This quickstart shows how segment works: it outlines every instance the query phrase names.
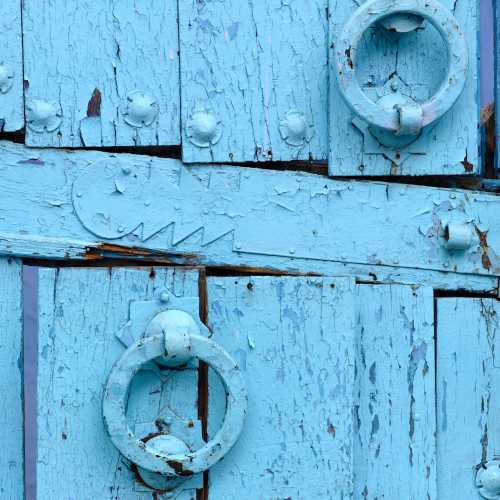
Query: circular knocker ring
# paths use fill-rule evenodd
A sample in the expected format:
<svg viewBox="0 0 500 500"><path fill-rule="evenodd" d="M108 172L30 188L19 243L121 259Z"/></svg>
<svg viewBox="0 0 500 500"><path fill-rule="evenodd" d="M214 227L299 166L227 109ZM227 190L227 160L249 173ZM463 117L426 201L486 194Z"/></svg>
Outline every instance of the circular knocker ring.
<svg viewBox="0 0 500 500"><path fill-rule="evenodd" d="M158 315L152 322L154 327L150 330L157 333L140 339L128 348L113 368L108 379L103 399L103 418L110 438L117 449L129 460L144 470L173 477L185 477L207 470L221 459L234 445L243 427L246 411L247 400L245 385L241 372L236 364L226 351L211 339L193 333L182 326L187 324L186 319L187 314L181 311L167 311ZM176 361L184 363L193 357L205 362L219 374L225 386L227 397L225 418L222 426L215 436L200 449L192 452L188 449L183 453L179 453L179 447L173 447L172 453L163 451L144 442L132 432L127 423L126 410L129 389L131 381L145 363L159 358L174 365ZM179 319L180 328L176 327L176 313ZM162 321L162 314L166 321Z"/></svg>
<svg viewBox="0 0 500 500"><path fill-rule="evenodd" d="M468 65L468 50L464 36L453 14L437 0L369 0L359 7L348 22L336 44L337 58L337 74L340 89L347 103L355 113L372 126L399 135L418 135L422 129L441 118L455 103L463 91L467 77ZM448 58L448 71L443 83L434 96L424 103L415 102L398 105L391 109L384 108L371 100L362 90L356 77L356 58L359 44L366 30L372 25L382 21L388 16L402 14L417 15L429 21L436 29L447 44Z"/></svg>

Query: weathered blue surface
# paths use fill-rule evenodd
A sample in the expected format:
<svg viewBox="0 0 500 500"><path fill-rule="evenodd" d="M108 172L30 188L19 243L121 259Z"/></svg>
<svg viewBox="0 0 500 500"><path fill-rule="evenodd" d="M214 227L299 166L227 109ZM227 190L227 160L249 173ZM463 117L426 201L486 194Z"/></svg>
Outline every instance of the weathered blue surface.
<svg viewBox="0 0 500 500"><path fill-rule="evenodd" d="M357 315L355 405L354 471L355 483L353 499L375 499L442 500L436 491L435 388L434 331L434 310L432 289L425 287L370 285L357 286L356 307Z"/></svg>
<svg viewBox="0 0 500 500"><path fill-rule="evenodd" d="M330 86L330 174L336 175L446 175L479 173L480 167L478 152L480 141L478 130L479 111L478 92L478 50L477 35L479 2L473 0L462 2L447 0L441 2L453 15L463 35L456 34L457 28L450 22L442 24L445 33L452 29L458 48L462 36L467 45L469 63L465 88L455 105L441 120L428 127L411 143L400 137L401 146L397 147L381 146L387 134L373 134L365 121L350 109L357 104L346 105L337 82L337 59L345 59L350 71L357 75L353 82L357 82L368 99L375 102L382 98L387 106L392 109L395 93L404 96L406 104L427 102L438 91L443 83L448 84L447 44L427 20L418 31L402 34L391 33L379 26L368 29L357 50L352 47L345 48L346 41L340 35L361 2L330 0L331 71ZM415 1L376 0L373 18L381 12L399 9L410 12L418 8L430 15L436 15L429 2ZM445 108L453 102L464 76L461 68L449 86L451 93L444 100ZM453 63L465 63L466 57L460 48L450 54ZM369 106L360 103L359 114L370 113ZM373 112L371 120L380 119L383 115ZM440 18L436 20L439 25L444 21ZM428 119L434 118L430 113Z"/></svg>
<svg viewBox="0 0 500 500"><path fill-rule="evenodd" d="M120 1L96 2L87 0L78 2L25 0L23 4L24 66L26 85L27 127L27 144L41 146L129 146L171 145L180 143L179 57L178 52L177 3L173 0ZM50 113L58 116L47 122L45 112L39 110L40 101L50 107ZM17 70L22 71L18 63Z"/></svg>
<svg viewBox="0 0 500 500"><path fill-rule="evenodd" d="M162 298L166 292L180 298L198 296L198 272L170 268L118 269L65 269L40 269L39 302L38 434L38 500L103 498L103 494L123 500L151 497L154 491L137 481L128 461L121 457L107 435L102 416L102 400L107 379L114 365L124 353L125 347L116 335L129 320L129 306L135 301L156 301L158 310L169 308ZM198 373L196 365L181 371L161 371L156 364L148 364L135 377L131 387L127 411L128 421L132 431L143 438L171 429L173 434L187 441L189 445L198 448L202 446L197 404ZM181 486L177 500L191 500L195 494L194 489L201 486L200 477L194 476Z"/></svg>
<svg viewBox="0 0 500 500"><path fill-rule="evenodd" d="M476 472L500 455L500 302L489 299L444 298L437 301L437 401L438 423L438 470L439 500L482 498L478 494L479 489L475 483ZM500 481L496 481L496 496L484 496L495 500L500 497Z"/></svg>
<svg viewBox="0 0 500 500"><path fill-rule="evenodd" d="M23 84L22 53L21 22L21 2L14 0L2 0L0 7L0 28L1 38L0 63L0 131L16 131L22 129L24 125Z"/></svg>
<svg viewBox="0 0 500 500"><path fill-rule="evenodd" d="M0 392L1 396L0 413L0 427L1 431L0 444L0 498L5 499L19 500L23 499L24 485L23 432L24 428L23 420L22 351L22 301L21 292L22 282L21 271L22 267L19 261L12 259L0 258L0 321L1 325L0 342Z"/></svg>
<svg viewBox="0 0 500 500"><path fill-rule="evenodd" d="M328 151L327 111L328 93L327 51L328 39L326 0L302 0L293 2L236 0L211 2L188 0L179 2L182 101L183 157L186 162L232 162L305 159L326 159ZM212 119L206 119L200 124L200 112L212 114ZM200 142L200 127L208 133Z"/></svg>
<svg viewBox="0 0 500 500"><path fill-rule="evenodd" d="M236 498L272 499L277 498L346 500L352 498L353 478L353 435L354 330L354 287L350 279L273 277L227 278L212 277L207 279L208 321L215 341L221 344L239 363L247 383L249 403L247 420L241 436L233 450L209 472L209 498L215 500L232 500ZM209 436L213 436L219 427L224 410L224 390L213 371L209 379Z"/></svg>
<svg viewBox="0 0 500 500"><path fill-rule="evenodd" d="M257 266L311 272L333 273L328 263L348 263L498 276L500 272L500 225L498 217L500 198L494 195L473 192L381 183L335 181L308 174L217 166L187 168L175 160L123 155L117 156L95 152L30 151L18 145L2 142L0 150L3 160L0 170L3 181L0 187L0 246L3 253L60 257L92 258L93 252L113 253L113 246L101 245L105 242L130 248L129 255L152 256L154 251L165 252L172 262ZM470 237L470 247L459 252L449 247L446 228L451 223L467 224Z"/></svg>

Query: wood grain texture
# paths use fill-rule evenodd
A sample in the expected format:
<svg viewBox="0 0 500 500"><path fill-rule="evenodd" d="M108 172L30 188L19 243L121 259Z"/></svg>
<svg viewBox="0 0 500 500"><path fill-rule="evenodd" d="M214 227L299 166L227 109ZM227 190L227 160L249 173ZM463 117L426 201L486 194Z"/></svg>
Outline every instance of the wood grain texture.
<svg viewBox="0 0 500 500"><path fill-rule="evenodd" d="M0 427L1 431L0 444L1 449L0 458L0 497L11 500L20 500L24 498L23 419L22 350L22 266L20 262L12 259L0 258L0 322L2 326L2 332L0 336L0 392L2 399L0 406Z"/></svg>
<svg viewBox="0 0 500 500"><path fill-rule="evenodd" d="M2 33L2 46L0 56L0 131L10 132L23 129L24 123L23 82L22 36L21 15L21 3L17 0L2 0L0 7L0 33Z"/></svg>
<svg viewBox="0 0 500 500"><path fill-rule="evenodd" d="M245 376L249 398L248 415L242 435L232 451L210 471L209 498L216 500L240 498L279 499L317 498L342 499L352 498L352 391L354 376L354 321L353 286L348 279L292 278L215 278L208 278L208 317L214 340L221 344L237 361ZM219 426L224 408L224 391L214 374L210 379L209 433L213 434Z"/></svg>
<svg viewBox="0 0 500 500"><path fill-rule="evenodd" d="M30 145L58 147L103 146L146 146L180 144L180 116L177 5L174 0L117 1L95 2L87 0L77 2L28 0L23 2L25 71L27 104L36 99L42 99L53 103L62 110L62 122L59 131L38 133L28 128L26 142ZM159 107L158 118L149 126L135 128L124 122L124 112L127 107L127 96L133 91L141 91L153 97Z"/></svg>
<svg viewBox="0 0 500 500"><path fill-rule="evenodd" d="M424 130L418 140L403 148L389 148L382 146L372 136L364 122L352 121L355 117L341 96L337 83L335 46L344 26L363 0L329 0L330 24L330 146L329 167L331 175L339 176L420 175L460 175L477 174L482 170L479 155L480 140L479 125L478 60L479 56L478 45L479 2L475 0L456 2L452 0L441 0L442 4L452 11L460 26L469 47L469 69L465 90L455 105L440 121ZM427 101L438 89L446 76L447 49L445 43L429 23L425 22L422 29L403 35L395 35L378 26L368 30L362 41L357 58L357 71L359 83L368 96L375 101L384 96L391 94L395 89L419 102Z"/></svg>
<svg viewBox="0 0 500 500"><path fill-rule="evenodd" d="M500 302L490 299L442 298L437 301L437 354L438 358L437 381L438 441L438 491L440 500L447 500L480 498L474 483L476 467L500 455Z"/></svg>
<svg viewBox="0 0 500 500"><path fill-rule="evenodd" d="M64 269L40 269L39 298L38 438L38 454L37 475L39 479L37 495L38 500L111 498L115 499L164 498L161 494L145 487L135 481L129 463L119 455L106 434L102 418L102 396L106 381L112 367L125 350L115 335L129 319L129 303L134 300L151 300L167 289L176 296L198 297L198 273L171 269L105 269L63 268ZM158 423L172 414L186 420L197 422L197 369L190 369L178 372L162 371L149 364L135 377L131 389L127 414L131 428L144 437L159 430ZM192 489L181 492L180 500L193 500L195 493Z"/></svg>
<svg viewBox="0 0 500 500"><path fill-rule="evenodd" d="M358 392L355 401L354 468L355 474L354 497L370 500L383 499L434 500L438 498L436 490L435 394L434 327L433 293L431 289L392 285L359 285L357 289L356 301L357 321L356 388Z"/></svg>
<svg viewBox="0 0 500 500"><path fill-rule="evenodd" d="M500 227L498 217L499 196L477 192L371 182L342 182L311 174L270 171L252 168L203 166L187 168L177 160L91 152L63 152L51 150L34 150L4 142L0 146L3 162L0 166L0 253L94 259L103 254L154 258L164 256L167 261L221 265L260 267L298 272L331 274L352 265L378 266L382 275L398 274L396 267L406 268L406 280L411 281L412 269L440 271L440 283L465 281L452 276L451 272L495 276L500 275ZM447 223L454 221L466 224L471 236L470 248L463 251L449 251L444 230ZM82 192L73 187L77 180Z"/></svg>
<svg viewBox="0 0 500 500"><path fill-rule="evenodd" d="M189 0L179 2L180 24L183 142L183 159L187 162L228 162L309 159L326 159L328 150L327 109L328 93L326 0L283 2L279 0L266 1L236 0L221 2L203 2ZM200 148L191 143L185 127L193 113L203 109L211 111L219 120L222 135L219 141L210 148ZM279 130L281 122L293 111L302 114L305 120L306 140L297 145L287 144L286 133Z"/></svg>

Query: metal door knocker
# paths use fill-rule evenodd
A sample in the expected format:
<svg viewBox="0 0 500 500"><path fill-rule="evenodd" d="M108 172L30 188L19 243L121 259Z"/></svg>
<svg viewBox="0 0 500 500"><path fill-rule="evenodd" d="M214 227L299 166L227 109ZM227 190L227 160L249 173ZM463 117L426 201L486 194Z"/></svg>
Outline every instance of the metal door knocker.
<svg viewBox="0 0 500 500"><path fill-rule="evenodd" d="M464 90L468 69L468 48L464 35L451 11L436 0L368 0L358 8L347 23L336 44L337 76L340 91L351 110L368 123L379 141L390 147L403 147L416 139L424 128L435 122L451 109ZM433 25L447 45L448 59L448 69L446 77L437 92L426 102L418 102L410 97L404 96L397 93L381 98L377 103L370 99L362 89L356 77L356 66L358 47L365 32L373 25L379 23L383 24L388 19L394 18L401 19L403 15L410 16L414 19L422 18Z"/></svg>
<svg viewBox="0 0 500 500"><path fill-rule="evenodd" d="M224 457L236 442L242 430L246 413L247 401L246 390L243 376L236 363L222 347L212 340L200 334L200 327L188 313L178 310L168 310L157 314L149 324L145 336L134 343L127 349L113 368L109 376L103 398L103 416L106 429L115 447L144 473L162 474L173 479L187 477L207 470ZM146 443L133 433L127 422L126 411L129 388L133 378L145 363L156 360L169 366L181 366L194 358L205 362L219 375L225 386L227 396L225 418L221 428L214 437L199 450L191 451L187 445L174 436L159 436Z"/></svg>

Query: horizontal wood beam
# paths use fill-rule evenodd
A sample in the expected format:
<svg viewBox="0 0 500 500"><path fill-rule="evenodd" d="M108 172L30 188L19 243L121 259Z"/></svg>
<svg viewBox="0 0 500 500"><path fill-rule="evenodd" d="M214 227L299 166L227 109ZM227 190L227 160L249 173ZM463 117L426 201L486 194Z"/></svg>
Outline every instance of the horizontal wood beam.
<svg viewBox="0 0 500 500"><path fill-rule="evenodd" d="M322 274L347 274L358 268L366 277L375 269L382 275L403 275L402 282L412 282L411 277L431 270L443 282L468 282L472 274L496 284L500 272L500 197L487 193L374 182L339 181L306 173L223 166L185 166L178 160L126 154L115 154L93 151L38 150L7 142L0 143L0 254L53 259L133 258L164 261L172 264L247 267Z"/></svg>

